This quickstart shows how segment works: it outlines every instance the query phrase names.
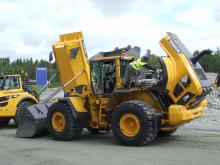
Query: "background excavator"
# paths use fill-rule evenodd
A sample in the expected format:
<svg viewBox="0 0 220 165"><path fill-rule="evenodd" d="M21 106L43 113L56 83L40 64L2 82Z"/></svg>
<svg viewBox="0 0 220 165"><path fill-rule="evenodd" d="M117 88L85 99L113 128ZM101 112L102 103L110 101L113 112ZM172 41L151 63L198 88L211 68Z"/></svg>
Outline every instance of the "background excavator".
<svg viewBox="0 0 220 165"><path fill-rule="evenodd" d="M0 126L4 126L8 125L11 119L13 119L15 123L15 125L18 125L20 118L20 114L24 106L30 105L38 103L38 99L36 93L27 83L27 81L22 80L22 76L20 75L9 75L1 74L0 77Z"/></svg>
<svg viewBox="0 0 220 165"><path fill-rule="evenodd" d="M211 85L198 61L203 55L213 53L209 50L205 50L194 56L189 52L180 40L175 34L168 32L166 36L160 41L160 45L168 56L158 57L161 65L161 70L154 72L153 77L146 77L146 79L156 79L157 83L150 85L143 84L151 81L142 81L142 83L136 86L124 87L123 82L126 68L129 63L140 57L140 47L128 47L108 52L102 52L93 57L89 61L87 54L82 33L77 31L76 33L62 34L59 39L61 40L52 45L62 86L46 100L41 103L26 107L23 112L17 132L17 137L29 137L40 136L48 131L54 139L61 140L70 140L79 138L84 128L86 128L92 133L106 133L111 129L116 139L123 145L140 145L150 143L158 136L170 135L178 128L182 125L203 115L204 109L208 104L206 97L211 91ZM67 93L65 97L53 100L52 97L62 89Z"/></svg>

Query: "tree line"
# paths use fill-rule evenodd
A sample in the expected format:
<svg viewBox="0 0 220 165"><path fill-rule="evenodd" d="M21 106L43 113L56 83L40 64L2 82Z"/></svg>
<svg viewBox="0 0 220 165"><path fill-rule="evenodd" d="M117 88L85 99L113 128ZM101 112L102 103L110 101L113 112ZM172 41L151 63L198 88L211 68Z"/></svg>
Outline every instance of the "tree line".
<svg viewBox="0 0 220 165"><path fill-rule="evenodd" d="M26 59L19 59L12 61L11 61L9 57L5 57L7 58L0 58L0 72L6 74L6 75L15 74L21 74L22 72L22 70L27 73L29 79L34 80L36 79L36 68L39 67L46 67L48 71L48 79L54 75L57 72L56 65L55 63L51 63L46 60L33 60L32 58ZM56 76L53 82L52 81L52 86L60 85L59 84L59 76Z"/></svg>
<svg viewBox="0 0 220 165"><path fill-rule="evenodd" d="M220 73L220 50L217 46L217 50L215 51L210 55L206 55L202 57L199 61L199 62L203 68L205 72L209 72ZM155 54L151 53L151 51L149 50L147 50L147 54L149 54L150 55L149 62L151 65L158 67L156 68L160 68L160 62L159 64L158 56ZM196 51L192 54L196 54L200 52L199 51Z"/></svg>
<svg viewBox="0 0 220 165"><path fill-rule="evenodd" d="M27 73L29 78L33 80L36 78L36 68L39 67L46 67L48 70L48 78L52 77L57 71L56 65L53 61L53 63L49 62L46 60L33 60L32 58L24 59L19 59L12 61L11 61L9 57L5 57L7 58L0 58L0 72L2 72L5 74L20 74L23 69ZM201 58L199 61L203 68L206 72L211 72L220 73L220 51L218 47L217 50L211 55L207 55ZM153 53L152 54L150 50L146 50L150 57L149 60L149 64L156 67L158 69L160 68L160 64L157 55ZM59 85L59 76L56 76L55 80L52 83L52 85Z"/></svg>
<svg viewBox="0 0 220 165"><path fill-rule="evenodd" d="M217 50L212 53L214 54L210 55L206 55L199 60L200 63L206 72L211 72L220 73L220 51L218 47L217 46Z"/></svg>

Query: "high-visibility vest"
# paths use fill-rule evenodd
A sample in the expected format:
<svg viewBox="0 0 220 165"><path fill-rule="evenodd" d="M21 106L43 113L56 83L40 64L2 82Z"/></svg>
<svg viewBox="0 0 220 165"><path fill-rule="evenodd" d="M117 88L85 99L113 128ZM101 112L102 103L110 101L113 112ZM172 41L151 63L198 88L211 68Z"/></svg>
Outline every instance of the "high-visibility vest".
<svg viewBox="0 0 220 165"><path fill-rule="evenodd" d="M138 71L144 68L144 65L148 63L146 62L142 62L141 59L137 59L137 60L130 63L129 65L134 69L137 71Z"/></svg>

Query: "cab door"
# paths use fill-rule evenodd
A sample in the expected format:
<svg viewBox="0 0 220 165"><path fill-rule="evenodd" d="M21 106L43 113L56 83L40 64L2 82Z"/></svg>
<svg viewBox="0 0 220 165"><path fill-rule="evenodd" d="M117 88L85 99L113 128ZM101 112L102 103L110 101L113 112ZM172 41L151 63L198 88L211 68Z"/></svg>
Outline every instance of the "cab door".
<svg viewBox="0 0 220 165"><path fill-rule="evenodd" d="M115 87L116 83L116 69L115 60L101 60L99 61L92 61L91 64L91 70L92 84L94 92L97 95L109 96L113 91Z"/></svg>

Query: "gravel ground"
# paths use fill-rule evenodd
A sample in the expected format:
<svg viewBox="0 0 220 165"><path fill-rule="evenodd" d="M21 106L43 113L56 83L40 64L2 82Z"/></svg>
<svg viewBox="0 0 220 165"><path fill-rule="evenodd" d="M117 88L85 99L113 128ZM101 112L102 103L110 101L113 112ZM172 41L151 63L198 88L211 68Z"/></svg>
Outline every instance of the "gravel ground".
<svg viewBox="0 0 220 165"><path fill-rule="evenodd" d="M171 137L157 139L150 145L139 147L132 147L120 146L115 140L111 133L104 135L92 135L85 131L83 135L79 140L62 142L63 141L56 141L47 136L33 139L24 139L15 137L15 128L4 128L0 130L0 164L3 165L85 165L89 164L100 165L113 165L111 164L128 165L140 164L147 165L176 165L174 164L183 165L216 165L220 164L220 132L206 131L202 131L191 129L180 129Z"/></svg>
<svg viewBox="0 0 220 165"><path fill-rule="evenodd" d="M217 74L215 73L207 72L209 73L206 73L207 78L213 83L214 82L215 82Z"/></svg>

